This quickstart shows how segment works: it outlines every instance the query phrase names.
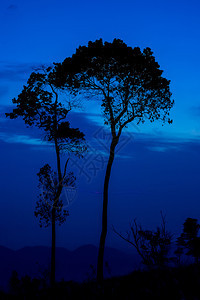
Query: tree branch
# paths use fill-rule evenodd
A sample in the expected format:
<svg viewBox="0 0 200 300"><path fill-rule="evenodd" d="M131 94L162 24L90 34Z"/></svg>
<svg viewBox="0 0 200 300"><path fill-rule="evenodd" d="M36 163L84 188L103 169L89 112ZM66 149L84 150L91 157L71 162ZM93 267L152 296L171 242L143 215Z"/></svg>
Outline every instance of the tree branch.
<svg viewBox="0 0 200 300"><path fill-rule="evenodd" d="M138 242L140 238L138 237L136 236L138 236L138 232L137 225L136 221L134 219L135 231L133 227L131 227L131 229L133 236L134 242L131 241L129 237L124 237L121 233L117 232L115 228L114 227L113 225L113 229L114 233L115 233L121 238L125 241L132 245L136 249L138 253L141 257L143 261L143 262L147 264L147 261L145 257L140 250L140 246L139 246Z"/></svg>
<svg viewBox="0 0 200 300"><path fill-rule="evenodd" d="M64 180L64 179L66 175L66 171L69 160L69 158L68 158L65 164L63 176L62 180Z"/></svg>

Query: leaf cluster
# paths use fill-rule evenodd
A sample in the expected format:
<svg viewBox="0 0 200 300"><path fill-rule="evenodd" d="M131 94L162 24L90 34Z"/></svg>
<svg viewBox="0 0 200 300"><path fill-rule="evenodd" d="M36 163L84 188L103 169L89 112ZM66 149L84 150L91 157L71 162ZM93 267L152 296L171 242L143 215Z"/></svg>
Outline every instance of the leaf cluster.
<svg viewBox="0 0 200 300"><path fill-rule="evenodd" d="M59 101L59 89L55 86L54 79L54 69L49 67L42 70L42 72L33 72L29 78L21 93L11 101L16 106L11 113L6 113L6 116L13 120L21 116L27 126L35 126L43 130L46 140L53 143L56 139L59 146L60 146L60 150L64 150L78 154L83 153L86 149L84 134L77 129L71 128L69 122L66 121L67 116L72 107L72 103L66 101L63 103Z"/></svg>
<svg viewBox="0 0 200 300"><path fill-rule="evenodd" d="M55 209L55 220L60 226L64 223L69 213L64 207L63 199L59 196L61 195L60 189L71 187L69 188L75 188L75 183L76 179L72 171L67 173L60 183L58 180L58 176L57 173L53 171L49 164L45 164L40 170L38 174L39 182L38 187L40 191L39 199L36 203L35 216L39 218L40 227L48 227L52 222L52 209Z"/></svg>
<svg viewBox="0 0 200 300"><path fill-rule="evenodd" d="M184 223L183 226L183 231L180 236L180 237L177 238L177 248L175 253L180 256L180 255L185 254L194 258L198 261L200 257L200 239L199 234L200 226L198 223L197 219L189 218L187 218Z"/></svg>

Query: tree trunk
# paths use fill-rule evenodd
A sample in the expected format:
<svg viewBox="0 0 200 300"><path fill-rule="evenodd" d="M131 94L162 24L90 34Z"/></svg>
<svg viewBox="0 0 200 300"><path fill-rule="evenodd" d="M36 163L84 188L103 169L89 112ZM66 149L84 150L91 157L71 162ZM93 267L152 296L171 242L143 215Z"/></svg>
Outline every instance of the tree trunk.
<svg viewBox="0 0 200 300"><path fill-rule="evenodd" d="M53 206L52 213L52 238L51 255L51 266L50 283L52 287L53 287L55 283L55 256L56 240L55 223L55 209Z"/></svg>
<svg viewBox="0 0 200 300"><path fill-rule="evenodd" d="M110 148L109 160L108 160L105 177L104 182L103 202L102 222L102 230L100 238L99 249L98 255L97 272L97 282L102 285L103 279L103 271L104 255L105 243L107 232L107 217L108 197L108 189L111 171L112 165L114 160L114 156L115 148L118 142L118 139L114 138L113 137L112 142Z"/></svg>
<svg viewBox="0 0 200 300"><path fill-rule="evenodd" d="M58 143L56 138L54 139L55 145L55 146L57 162L58 180L59 180L58 186L58 190L56 196L55 194L55 198L52 210L52 235L51 254L51 266L50 283L52 287L55 285L55 280L56 262L56 209L57 203L59 200L62 190L62 175L61 171L60 154Z"/></svg>

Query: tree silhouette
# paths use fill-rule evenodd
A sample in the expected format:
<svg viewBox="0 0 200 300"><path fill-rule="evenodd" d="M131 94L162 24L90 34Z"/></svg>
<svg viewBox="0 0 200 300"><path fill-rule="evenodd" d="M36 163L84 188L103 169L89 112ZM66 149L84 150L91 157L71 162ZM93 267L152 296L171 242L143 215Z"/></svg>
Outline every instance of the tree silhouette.
<svg viewBox="0 0 200 300"><path fill-rule="evenodd" d="M177 238L177 248L175 252L176 255L179 256L179 260L182 254L185 254L194 258L196 263L199 263L200 253L200 238L198 235L200 229L200 225L198 223L197 219L189 218L187 218L184 223L183 226L183 231L181 234L181 236Z"/></svg>
<svg viewBox="0 0 200 300"><path fill-rule="evenodd" d="M103 277L103 263L105 243L107 232L107 219L108 191L110 176L116 148L123 130L130 123L134 121L135 124L144 123L147 118L152 122L159 119L164 122L173 123L169 118L169 112L174 103L171 99L171 93L169 87L170 81L161 76L163 72L156 61L150 48L145 48L142 52L139 47L132 48L127 46L122 40L114 39L112 43L107 42L103 43L102 39L93 42L89 42L87 46L81 46L77 49L75 54L65 59L62 64L57 64L56 68L57 74L57 84L61 86L66 86L74 93L79 92L88 97L94 98L102 100L101 105L104 118L104 123L110 127L112 138L110 146L110 151L106 171L104 183L102 223L102 230L100 239L97 270L97 280L102 283Z"/></svg>
<svg viewBox="0 0 200 300"><path fill-rule="evenodd" d="M56 200L55 215L55 220L60 226L64 223L69 213L64 207L63 199L61 199L62 194L59 197L58 187L59 189L59 184L57 176L57 173L53 171L51 167L47 164L41 168L39 173L37 174L39 178L39 184L38 186L41 192L40 191L39 199L36 204L35 215L39 220L40 227L47 227L52 224L52 210ZM63 178L62 183L62 188L75 188L75 182L76 178L74 177L73 172L68 172Z"/></svg>
<svg viewBox="0 0 200 300"><path fill-rule="evenodd" d="M65 152L81 156L86 149L84 141L85 141L84 134L75 128L71 128L69 123L66 120L67 115L72 108L78 104L75 102L73 103L67 99L63 99L65 95L64 92L67 93L67 89L57 87L55 82L54 67L42 67L42 68L32 73L22 91L18 96L19 97L12 100L14 105L16 105L12 112L6 114L6 116L13 120L21 116L28 127L35 126L43 130L45 139L54 146L56 156L57 172L53 172L50 166L46 165L40 169L38 174L40 183L43 185L44 190L42 195L43 199L48 198L48 202L42 203L41 197L37 204L35 214L36 216L40 217L40 225L48 225L51 221L52 229L52 240L51 263L51 284L53 285L55 281L55 254L56 234L55 227L56 221L63 223L68 213L63 210L63 204L60 198L64 185L69 183L73 187L75 179L73 174L66 174L67 164L69 159L66 160L63 170L61 164L61 154ZM47 203L51 205L51 210L48 204Z"/></svg>
<svg viewBox="0 0 200 300"><path fill-rule="evenodd" d="M141 258L143 264L149 267L163 267L167 265L170 261L169 254L170 249L173 235L166 229L166 219L161 212L161 220L162 218L161 226L158 226L156 230L144 230L140 224L139 225L135 219L131 226L129 231L124 235L116 231L115 227L113 229L116 234L125 241L132 245L137 251Z"/></svg>

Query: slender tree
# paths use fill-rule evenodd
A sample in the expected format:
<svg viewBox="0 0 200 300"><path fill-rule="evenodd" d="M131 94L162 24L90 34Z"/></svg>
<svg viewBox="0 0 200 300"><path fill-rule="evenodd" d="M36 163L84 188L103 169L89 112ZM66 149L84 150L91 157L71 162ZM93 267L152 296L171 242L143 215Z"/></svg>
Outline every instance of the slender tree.
<svg viewBox="0 0 200 300"><path fill-rule="evenodd" d="M86 148L84 142L84 134L77 129L71 128L69 123L66 119L67 115L72 108L74 104L67 100L61 102L59 96L63 96L66 89L57 87L55 82L54 69L51 67L42 67L41 70L32 73L22 91L18 96L19 97L12 100L14 105L16 105L12 112L5 114L11 119L15 119L21 116L27 126L35 126L39 128L43 131L45 139L54 146L56 156L57 172L54 172L48 164L42 167L38 173L40 184L42 184L44 189L42 196L44 200L44 192L52 191L52 193L45 194L52 208L45 206L45 203L41 204L41 199L37 204L35 213L40 219L40 225L42 225L42 221L46 220L46 226L51 221L52 231L51 262L51 285L55 284L55 259L56 237L56 221L63 222L69 212L63 210L63 205L60 198L64 184L69 183L73 186L75 178L72 173L70 176L66 171L69 158L66 161L62 171L61 154L65 152L77 155L82 155Z"/></svg>
<svg viewBox="0 0 200 300"><path fill-rule="evenodd" d="M89 42L87 46L81 46L77 49L75 54L65 59L62 64L57 64L56 68L57 74L57 84L61 86L66 86L70 88L72 92L80 92L88 97L102 100L101 105L105 123L110 127L112 139L110 146L110 151L106 171L104 183L102 223L102 230L100 239L97 270L97 280L102 283L103 277L103 262L105 243L107 232L108 187L116 148L123 130L130 122L135 122L135 124L144 123L147 119L151 121L160 120L163 122L173 123L169 116L169 112L172 107L174 102L171 98L171 93L169 87L170 81L163 77L159 65L156 61L150 48L145 48L142 52L139 47L132 48L127 46L122 40L114 39L112 43L107 42L103 43L102 39L93 42Z"/></svg>

